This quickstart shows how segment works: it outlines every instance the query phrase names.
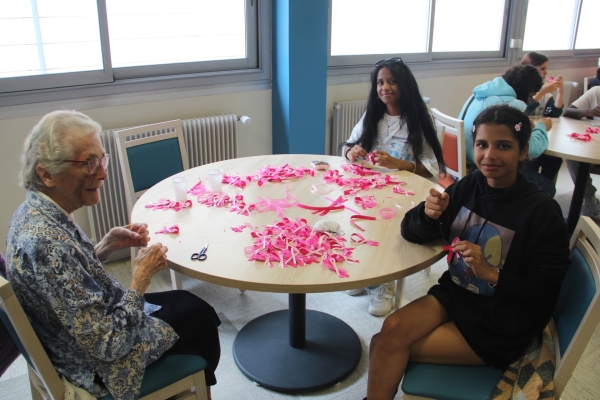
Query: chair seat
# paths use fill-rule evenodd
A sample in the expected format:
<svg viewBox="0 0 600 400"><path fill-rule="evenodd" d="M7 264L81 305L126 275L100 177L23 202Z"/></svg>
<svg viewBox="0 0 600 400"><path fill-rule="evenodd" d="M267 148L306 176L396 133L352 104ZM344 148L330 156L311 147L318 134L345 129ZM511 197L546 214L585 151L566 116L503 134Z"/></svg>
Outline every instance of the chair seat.
<svg viewBox="0 0 600 400"><path fill-rule="evenodd" d="M202 357L195 355L178 354L164 357L156 361L146 368L141 387L139 398L143 397L159 390L169 385L207 368L208 364ZM98 399L99 400L110 400L114 399L110 394Z"/></svg>
<svg viewBox="0 0 600 400"><path fill-rule="evenodd" d="M402 391L408 394L442 400L454 400L459 398L463 400L479 400L491 398L491 393L503 374L503 370L484 366L454 366L427 364L409 363L407 367L402 385Z"/></svg>

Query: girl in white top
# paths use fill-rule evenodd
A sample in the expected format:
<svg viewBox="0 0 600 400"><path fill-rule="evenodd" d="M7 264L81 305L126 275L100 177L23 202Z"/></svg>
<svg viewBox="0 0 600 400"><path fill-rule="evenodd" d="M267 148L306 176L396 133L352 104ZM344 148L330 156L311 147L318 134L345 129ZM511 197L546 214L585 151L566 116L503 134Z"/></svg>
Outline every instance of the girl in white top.
<svg viewBox="0 0 600 400"><path fill-rule="evenodd" d="M416 80L410 70L403 62L401 58L397 57L377 63L371 75L371 87L365 113L353 130L348 141L344 146L343 153L348 160L354 161L373 152L378 165L386 168L409 171L436 182L440 171L444 169L442 150L436 135L434 122L421 96Z"/></svg>
<svg viewBox="0 0 600 400"><path fill-rule="evenodd" d="M445 171L441 147L437 137L434 122L421 96L416 80L410 70L403 62L400 57L391 59L378 61L371 75L371 87L365 113L353 130L348 142L344 144L343 153L348 160L354 161L373 152L376 163L385 168L410 171L437 183L440 170ZM368 310L372 315L381 316L388 314L392 309L392 300L395 292L393 281L381 285L367 288L372 295ZM350 295L358 295L364 293L364 288L345 291Z"/></svg>

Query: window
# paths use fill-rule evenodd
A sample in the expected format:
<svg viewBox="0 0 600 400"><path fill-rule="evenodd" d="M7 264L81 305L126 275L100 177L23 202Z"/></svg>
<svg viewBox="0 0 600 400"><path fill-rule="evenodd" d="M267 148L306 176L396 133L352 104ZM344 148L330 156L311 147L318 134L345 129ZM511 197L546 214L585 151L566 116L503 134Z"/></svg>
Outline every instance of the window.
<svg viewBox="0 0 600 400"><path fill-rule="evenodd" d="M259 38L257 1L253 0L35 0L0 0L0 93L114 82L127 79L254 69L259 67Z"/></svg>
<svg viewBox="0 0 600 400"><path fill-rule="evenodd" d="M523 45L523 51L540 51L547 55L569 55L589 53L590 49L600 50L600 37L597 32L597 17L600 12L600 3L596 0L562 0L558 1L528 0L528 4ZM549 23L548 19L549 9L552 15L559 15L561 23Z"/></svg>
<svg viewBox="0 0 600 400"><path fill-rule="evenodd" d="M331 37L329 66L337 66L359 64L369 64L380 59L400 54L406 62L413 62L463 58L484 58L503 57L508 20L509 0L415 0L411 1L389 0L372 0L368 2L357 0L331 0ZM485 24L480 23L482 15L485 15Z"/></svg>

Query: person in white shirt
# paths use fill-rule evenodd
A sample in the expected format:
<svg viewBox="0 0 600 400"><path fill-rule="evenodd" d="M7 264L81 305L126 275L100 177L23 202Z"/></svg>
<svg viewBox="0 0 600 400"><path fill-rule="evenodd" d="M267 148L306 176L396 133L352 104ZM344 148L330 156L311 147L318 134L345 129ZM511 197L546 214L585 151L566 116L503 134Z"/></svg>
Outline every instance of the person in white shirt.
<svg viewBox="0 0 600 400"><path fill-rule="evenodd" d="M439 171L445 172L441 146L437 138L434 122L423 100L413 74L400 57L378 61L371 75L371 85L365 113L354 128L348 140L344 145L342 154L351 162L367 156L372 151L376 164L385 168L409 171L437 183ZM368 310L372 315L381 316L388 314L392 309L392 301L394 294L394 282L389 282L378 286L367 288L371 291L372 297ZM364 288L346 291L351 295L358 295L364 293Z"/></svg>
<svg viewBox="0 0 600 400"><path fill-rule="evenodd" d="M576 119L588 118L589 119L600 120L600 86L592 88L585 93L564 110L564 117ZM584 194L584 198L582 208L582 215L592 217L596 222L600 222L600 201L595 197L596 189L593 185L590 176L588 178ZM579 162L570 160L566 160L569 172L575 183L577 173L579 166Z"/></svg>

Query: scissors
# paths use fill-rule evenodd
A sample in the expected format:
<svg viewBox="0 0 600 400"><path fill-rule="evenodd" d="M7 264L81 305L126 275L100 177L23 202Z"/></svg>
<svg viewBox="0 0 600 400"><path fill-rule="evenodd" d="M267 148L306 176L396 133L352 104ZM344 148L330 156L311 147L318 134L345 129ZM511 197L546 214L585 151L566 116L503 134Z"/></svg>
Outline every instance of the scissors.
<svg viewBox="0 0 600 400"><path fill-rule="evenodd" d="M192 254L191 259L192 260L196 260L203 261L207 259L206 251L207 251L209 243L206 243L206 244L199 252L195 253Z"/></svg>

